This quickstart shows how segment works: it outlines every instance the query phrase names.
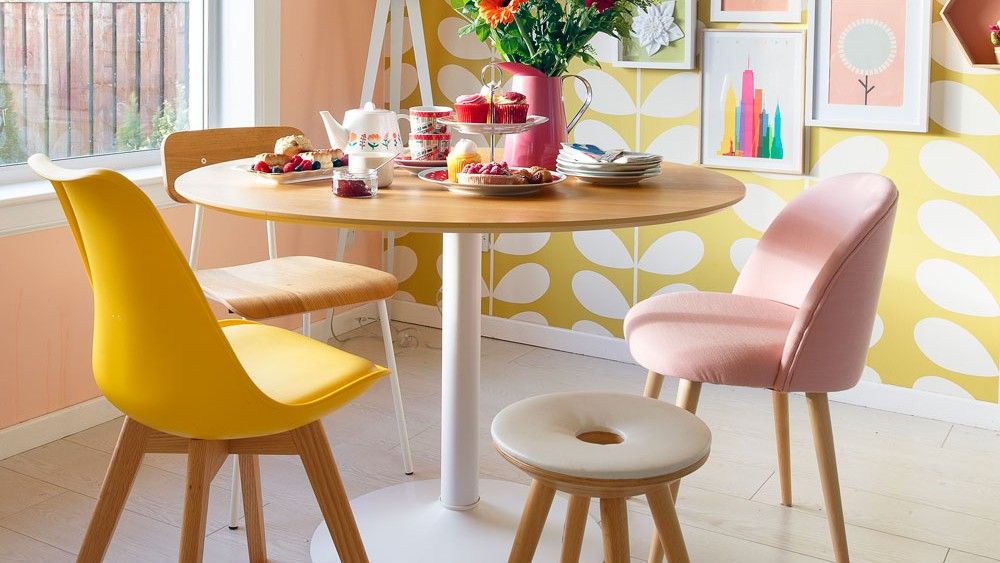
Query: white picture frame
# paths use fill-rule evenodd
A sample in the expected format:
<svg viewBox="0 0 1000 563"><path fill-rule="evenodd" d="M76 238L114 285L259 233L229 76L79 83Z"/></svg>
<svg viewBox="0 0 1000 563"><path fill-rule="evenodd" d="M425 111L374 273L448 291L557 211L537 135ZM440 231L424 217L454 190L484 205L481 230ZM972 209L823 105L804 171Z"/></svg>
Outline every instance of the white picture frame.
<svg viewBox="0 0 1000 563"><path fill-rule="evenodd" d="M724 9L723 3L727 0L711 0L710 22L745 22L768 23L800 23L802 18L802 0L787 0L788 6L786 10L742 10Z"/></svg>
<svg viewBox="0 0 1000 563"><path fill-rule="evenodd" d="M631 56L626 53L626 46L624 41L618 41L616 62L612 66L624 68L666 69L683 70L690 70L696 68L696 56L698 49L698 31L697 8L698 0L681 0L683 4L683 12L681 16L681 28L685 34L684 51L680 61L672 62L653 61L651 57Z"/></svg>
<svg viewBox="0 0 1000 563"><path fill-rule="evenodd" d="M805 94L805 32L801 30L729 30L707 29L702 35L702 82L701 162L705 167L783 174L802 174L804 170L805 142L804 102ZM754 155L745 155L747 144L753 145ZM752 134L746 135L747 127L755 127ZM780 157L774 157L773 150L781 150Z"/></svg>
<svg viewBox="0 0 1000 563"><path fill-rule="evenodd" d="M902 104L898 106L876 106L861 104L831 103L831 49L832 8L836 0L811 0L808 24L809 39L807 55L806 125L836 128L926 133L929 129L929 109L931 22L932 0L906 0L905 36L902 66L903 77Z"/></svg>

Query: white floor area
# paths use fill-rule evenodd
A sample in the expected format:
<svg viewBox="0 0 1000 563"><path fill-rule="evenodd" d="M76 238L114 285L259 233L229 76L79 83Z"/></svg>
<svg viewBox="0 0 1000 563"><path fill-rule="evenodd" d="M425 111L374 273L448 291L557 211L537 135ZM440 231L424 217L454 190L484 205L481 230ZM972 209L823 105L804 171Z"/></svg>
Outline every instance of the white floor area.
<svg viewBox="0 0 1000 563"><path fill-rule="evenodd" d="M995 563L1000 561L1000 433L835 403L831 404L852 561L876 563ZM698 411L713 431L713 451L707 464L683 482L678 509L693 562L806 562L832 559L805 404L799 396L791 399L794 508L779 506L769 392L705 386ZM72 561L82 538L118 434L119 419L0 461L0 561ZM416 470L412 478L402 474L390 394L385 381L324 421L349 494L354 497L394 484L437 478L440 437L440 332L416 326L407 330L412 346L397 348ZM645 372L636 366L494 340L483 340L481 466L484 478L528 482L493 451L487 434L491 418L501 407L526 396L564 390L613 390L641 393ZM108 561L176 561L186 462L182 456L149 455L145 461L109 552ZM311 537L321 517L302 467L294 457L262 457L265 515L270 561L308 561ZM205 562L247 561L244 534L227 529L229 462L216 479L210 506ZM630 528L634 561L644 561L653 524L644 503L630 501ZM361 329L343 348L382 362L382 346L373 329ZM663 398L673 400L674 384L666 385Z"/></svg>

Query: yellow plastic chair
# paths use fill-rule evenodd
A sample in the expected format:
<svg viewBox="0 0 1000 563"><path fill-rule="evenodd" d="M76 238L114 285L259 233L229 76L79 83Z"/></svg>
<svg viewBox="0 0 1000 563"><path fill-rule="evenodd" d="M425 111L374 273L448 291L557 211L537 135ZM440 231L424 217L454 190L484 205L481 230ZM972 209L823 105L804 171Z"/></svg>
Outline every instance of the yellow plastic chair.
<svg viewBox="0 0 1000 563"><path fill-rule="evenodd" d="M153 204L132 182L112 170L69 170L54 165L45 155L34 155L28 160L32 170L52 182L78 245L95 297L93 368L96 381L107 398L127 416L77 561L102 561L144 453L187 453L188 469L181 536L180 561L202 560L210 483L229 453L239 455L250 561L267 561L257 455L297 455L301 458L342 562L364 562L368 560L320 418L353 400L388 372L384 367L293 332L244 320L216 320L192 271Z"/></svg>

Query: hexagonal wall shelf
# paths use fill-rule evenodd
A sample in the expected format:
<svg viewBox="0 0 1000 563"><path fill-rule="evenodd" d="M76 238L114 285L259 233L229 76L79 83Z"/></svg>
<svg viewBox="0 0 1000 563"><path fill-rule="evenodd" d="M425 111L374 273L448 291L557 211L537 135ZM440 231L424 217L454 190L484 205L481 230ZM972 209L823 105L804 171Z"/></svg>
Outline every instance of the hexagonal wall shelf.
<svg viewBox="0 0 1000 563"><path fill-rule="evenodd" d="M989 40L988 27L1000 19L1000 0L949 0L941 10L942 19L958 40L971 64L979 68L990 68L1000 70L993 47Z"/></svg>

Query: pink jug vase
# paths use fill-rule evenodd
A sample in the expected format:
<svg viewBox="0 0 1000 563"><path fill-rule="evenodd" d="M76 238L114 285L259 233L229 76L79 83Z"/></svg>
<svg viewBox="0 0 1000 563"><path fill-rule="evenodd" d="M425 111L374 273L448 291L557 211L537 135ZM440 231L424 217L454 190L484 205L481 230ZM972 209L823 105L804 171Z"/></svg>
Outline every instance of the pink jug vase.
<svg viewBox="0 0 1000 563"><path fill-rule="evenodd" d="M524 94L529 104L529 114L547 117L548 121L523 133L507 136L504 142L504 158L510 165L519 167L542 166L551 170L556 170L556 158L561 148L561 143L568 141L568 134L578 123L591 104L592 98L592 87L586 79L577 75L566 75L559 77L548 76L533 67L519 63L503 62L496 64L505 72L512 75L511 90ZM580 80L588 93L583 105L567 126L565 108L563 97L564 81L570 77Z"/></svg>

